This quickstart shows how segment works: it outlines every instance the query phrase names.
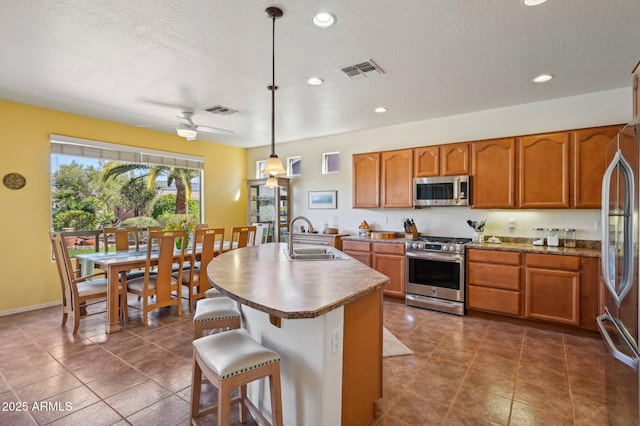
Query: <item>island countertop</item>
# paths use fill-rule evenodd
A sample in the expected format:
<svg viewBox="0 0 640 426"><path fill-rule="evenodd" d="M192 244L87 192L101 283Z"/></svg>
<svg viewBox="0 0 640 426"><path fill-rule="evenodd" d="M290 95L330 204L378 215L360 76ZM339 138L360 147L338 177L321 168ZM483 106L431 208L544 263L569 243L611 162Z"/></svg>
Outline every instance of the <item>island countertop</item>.
<svg viewBox="0 0 640 426"><path fill-rule="evenodd" d="M288 319L307 318L314 318L360 298L380 288L389 282L388 277L352 258L341 260L325 260L289 261L283 250L288 246L284 243L267 243L229 251L214 258L207 267L208 278L212 285L224 294L243 304L276 317ZM315 247L311 245L296 244L295 247Z"/></svg>

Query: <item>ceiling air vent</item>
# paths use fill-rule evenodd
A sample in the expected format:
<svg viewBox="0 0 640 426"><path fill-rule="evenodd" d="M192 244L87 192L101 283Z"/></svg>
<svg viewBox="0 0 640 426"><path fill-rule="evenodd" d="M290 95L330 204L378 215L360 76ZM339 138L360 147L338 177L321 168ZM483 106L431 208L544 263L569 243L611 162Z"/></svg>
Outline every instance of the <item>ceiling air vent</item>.
<svg viewBox="0 0 640 426"><path fill-rule="evenodd" d="M205 109L208 112L219 115L229 115L237 113L239 111L220 105L215 105L215 106Z"/></svg>
<svg viewBox="0 0 640 426"><path fill-rule="evenodd" d="M373 60L369 59L368 61L360 63L350 66L341 69L349 78L354 79L361 79L365 77L369 77L378 74L383 74L384 72Z"/></svg>

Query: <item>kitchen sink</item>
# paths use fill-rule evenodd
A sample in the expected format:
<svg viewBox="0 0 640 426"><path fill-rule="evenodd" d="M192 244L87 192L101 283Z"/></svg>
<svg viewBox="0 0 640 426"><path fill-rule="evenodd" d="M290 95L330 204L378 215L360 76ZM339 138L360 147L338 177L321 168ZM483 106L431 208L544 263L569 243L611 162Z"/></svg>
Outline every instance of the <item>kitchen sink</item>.
<svg viewBox="0 0 640 426"><path fill-rule="evenodd" d="M290 261L317 260L344 260L349 258L341 252L328 248L294 248L291 254L288 249L283 250Z"/></svg>

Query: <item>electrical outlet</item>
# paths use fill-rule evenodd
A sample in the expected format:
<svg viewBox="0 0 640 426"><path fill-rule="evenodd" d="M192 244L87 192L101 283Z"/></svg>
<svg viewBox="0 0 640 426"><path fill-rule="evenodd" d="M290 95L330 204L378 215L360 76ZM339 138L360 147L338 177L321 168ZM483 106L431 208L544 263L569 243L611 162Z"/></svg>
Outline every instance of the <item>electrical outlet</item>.
<svg viewBox="0 0 640 426"><path fill-rule="evenodd" d="M340 331L336 329L332 332L331 347L331 352L334 353L338 352L340 348L341 339L340 338Z"/></svg>
<svg viewBox="0 0 640 426"><path fill-rule="evenodd" d="M601 229L601 222L599 220L595 220L597 221L594 221L594 230L596 231L600 231Z"/></svg>
<svg viewBox="0 0 640 426"><path fill-rule="evenodd" d="M515 230L516 228L516 220L514 219L508 219L508 229L511 230Z"/></svg>
<svg viewBox="0 0 640 426"><path fill-rule="evenodd" d="M388 222L388 218L386 215L384 218L384 223L386 224L390 223Z"/></svg>

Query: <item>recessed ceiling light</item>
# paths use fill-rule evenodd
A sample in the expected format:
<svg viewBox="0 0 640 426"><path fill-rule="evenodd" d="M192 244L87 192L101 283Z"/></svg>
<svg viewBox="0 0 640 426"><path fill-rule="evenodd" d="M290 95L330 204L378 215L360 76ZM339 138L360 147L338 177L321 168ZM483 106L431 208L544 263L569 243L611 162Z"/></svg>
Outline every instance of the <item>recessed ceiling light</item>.
<svg viewBox="0 0 640 426"><path fill-rule="evenodd" d="M321 28L328 28L332 26L336 23L337 19L335 15L331 13L327 12L319 12L314 16L312 20L315 25Z"/></svg>
<svg viewBox="0 0 640 426"><path fill-rule="evenodd" d="M373 110L377 113L383 113L387 111L388 110L384 107L378 107Z"/></svg>
<svg viewBox="0 0 640 426"><path fill-rule="evenodd" d="M546 82L552 79L554 77L550 74L543 74L536 76L532 81L536 83L541 83Z"/></svg>
<svg viewBox="0 0 640 426"><path fill-rule="evenodd" d="M317 77L312 77L307 80L308 85L313 85L313 86L322 84L323 82L323 80Z"/></svg>
<svg viewBox="0 0 640 426"><path fill-rule="evenodd" d="M548 0L523 0L523 4L526 6L536 6L546 2Z"/></svg>

